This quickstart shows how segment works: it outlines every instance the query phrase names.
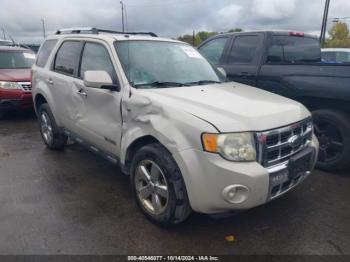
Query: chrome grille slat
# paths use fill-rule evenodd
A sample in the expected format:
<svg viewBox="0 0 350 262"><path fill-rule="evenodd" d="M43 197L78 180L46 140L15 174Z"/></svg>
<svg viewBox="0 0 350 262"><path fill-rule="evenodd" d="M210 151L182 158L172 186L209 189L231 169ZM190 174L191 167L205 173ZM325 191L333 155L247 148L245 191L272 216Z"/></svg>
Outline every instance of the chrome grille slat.
<svg viewBox="0 0 350 262"><path fill-rule="evenodd" d="M18 82L18 84L20 84L22 88L22 90L26 92L30 92L32 91L32 87L30 82Z"/></svg>
<svg viewBox="0 0 350 262"><path fill-rule="evenodd" d="M286 127L279 128L264 132L257 133L260 148L259 152L261 154L259 158L261 163L264 167L270 167L284 162L288 162L289 158L302 150L308 146L311 141L312 137L312 130L313 130L311 117L307 119L302 121L291 125ZM294 138L301 144L295 145L289 141Z"/></svg>

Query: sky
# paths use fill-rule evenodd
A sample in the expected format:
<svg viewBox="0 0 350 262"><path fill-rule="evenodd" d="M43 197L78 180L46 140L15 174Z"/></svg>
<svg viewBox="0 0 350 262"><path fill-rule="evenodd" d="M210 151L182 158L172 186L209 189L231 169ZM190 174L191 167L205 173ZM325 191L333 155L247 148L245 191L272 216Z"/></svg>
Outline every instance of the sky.
<svg viewBox="0 0 350 262"><path fill-rule="evenodd" d="M223 32L238 27L245 30L284 29L319 34L321 26L325 0L124 0L127 16L127 27L129 31L152 31L163 37L177 37L183 34L192 34L193 30L197 31L201 30ZM44 20L47 33L52 34L59 28L82 27L93 27L116 30L121 30L121 6L119 0L0 0L0 38L3 38L1 28L4 28L5 32L19 42L26 43L39 43L43 40L42 19ZM350 0L331 0L330 17L350 17ZM331 18L327 26L332 27Z"/></svg>

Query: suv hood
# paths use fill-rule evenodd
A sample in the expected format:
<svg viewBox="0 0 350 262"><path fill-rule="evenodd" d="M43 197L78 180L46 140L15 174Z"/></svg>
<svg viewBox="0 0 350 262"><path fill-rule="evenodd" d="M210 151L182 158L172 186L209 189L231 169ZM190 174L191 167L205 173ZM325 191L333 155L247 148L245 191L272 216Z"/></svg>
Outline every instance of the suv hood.
<svg viewBox="0 0 350 262"><path fill-rule="evenodd" d="M221 132L263 131L291 124L302 120L310 116L309 111L301 104L292 100L246 85L231 82L229 83L201 86L173 88L145 90L141 91L152 100L156 100L167 107L177 108L203 120L208 122L214 126Z"/></svg>
<svg viewBox="0 0 350 262"><path fill-rule="evenodd" d="M14 81L14 82L18 81L29 82L30 80L30 68L26 68L24 69L0 69L0 81Z"/></svg>

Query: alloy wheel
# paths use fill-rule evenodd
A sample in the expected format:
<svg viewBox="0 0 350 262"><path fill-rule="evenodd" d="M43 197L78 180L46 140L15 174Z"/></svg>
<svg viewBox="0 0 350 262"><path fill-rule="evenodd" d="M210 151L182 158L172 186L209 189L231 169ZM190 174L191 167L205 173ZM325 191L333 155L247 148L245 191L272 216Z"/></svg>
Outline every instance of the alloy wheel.
<svg viewBox="0 0 350 262"><path fill-rule="evenodd" d="M41 129L43 137L46 143L51 144L53 140L53 130L50 118L46 112L42 112L40 119L41 121Z"/></svg>
<svg viewBox="0 0 350 262"><path fill-rule="evenodd" d="M135 187L137 195L141 203L146 210L152 214L157 215L163 213L166 209L168 205L169 197L169 189L167 181L165 176L163 172L159 166L154 162L150 160L144 160L139 163L136 169L135 178Z"/></svg>
<svg viewBox="0 0 350 262"><path fill-rule="evenodd" d="M322 163L327 163L332 162L338 159L342 155L344 148L344 141L342 136L337 126L329 121L325 121L320 119L314 125L315 133L319 140L320 144L319 156L318 161Z"/></svg>

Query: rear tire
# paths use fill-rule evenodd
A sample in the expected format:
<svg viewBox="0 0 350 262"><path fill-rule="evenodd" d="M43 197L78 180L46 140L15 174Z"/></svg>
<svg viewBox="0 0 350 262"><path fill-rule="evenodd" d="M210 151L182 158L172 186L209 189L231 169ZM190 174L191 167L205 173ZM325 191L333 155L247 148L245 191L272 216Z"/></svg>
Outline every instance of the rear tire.
<svg viewBox="0 0 350 262"><path fill-rule="evenodd" d="M186 188L180 171L175 161L172 156L163 146L158 143L154 143L143 147L139 149L133 159L131 167L131 182L134 195L138 205L146 217L152 222L158 225L165 227L171 226L182 222L187 219L191 212Z"/></svg>
<svg viewBox="0 0 350 262"><path fill-rule="evenodd" d="M313 116L315 129L315 133L319 140L320 146L319 157L317 163L317 168L327 171L332 171L341 170L350 167L350 117L346 114L340 111L332 110L318 110L313 112Z"/></svg>
<svg viewBox="0 0 350 262"><path fill-rule="evenodd" d="M66 146L67 142L68 139L66 135L65 136L59 127L58 127L55 120L50 108L48 104L47 105L46 103L41 105L38 111L38 118L40 126L40 132L44 142L49 149L54 150L62 150Z"/></svg>

